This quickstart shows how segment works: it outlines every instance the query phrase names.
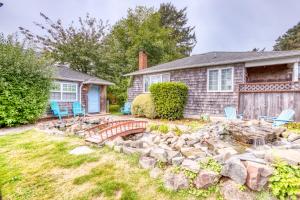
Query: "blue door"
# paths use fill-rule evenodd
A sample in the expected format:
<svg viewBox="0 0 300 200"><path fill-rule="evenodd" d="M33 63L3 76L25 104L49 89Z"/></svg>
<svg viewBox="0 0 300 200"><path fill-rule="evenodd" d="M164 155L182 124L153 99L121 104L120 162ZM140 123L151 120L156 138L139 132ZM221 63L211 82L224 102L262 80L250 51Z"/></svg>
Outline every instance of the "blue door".
<svg viewBox="0 0 300 200"><path fill-rule="evenodd" d="M99 86L95 85L93 85L89 88L88 95L88 113L93 113L100 112L100 93Z"/></svg>

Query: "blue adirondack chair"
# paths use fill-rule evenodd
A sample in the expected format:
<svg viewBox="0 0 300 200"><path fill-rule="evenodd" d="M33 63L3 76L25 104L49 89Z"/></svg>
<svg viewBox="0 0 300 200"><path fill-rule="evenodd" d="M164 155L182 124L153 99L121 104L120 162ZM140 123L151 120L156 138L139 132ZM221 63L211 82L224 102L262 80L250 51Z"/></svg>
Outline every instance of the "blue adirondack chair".
<svg viewBox="0 0 300 200"><path fill-rule="evenodd" d="M241 119L243 118L243 114L237 114L236 108L234 107L225 107L224 109L225 115L228 120L232 120Z"/></svg>
<svg viewBox="0 0 300 200"><path fill-rule="evenodd" d="M73 103L72 108L73 114L75 118L76 115L80 116L81 115L85 116L85 111L83 107L81 106L80 102L77 101Z"/></svg>
<svg viewBox="0 0 300 200"><path fill-rule="evenodd" d="M267 121L272 121L273 123L272 125L275 127L286 124L290 122L293 122L293 119L295 112L293 109L286 109L282 111L278 117L261 116L260 115L259 119L263 119Z"/></svg>
<svg viewBox="0 0 300 200"><path fill-rule="evenodd" d="M68 116L69 114L68 115L68 110L67 108L63 108L63 111L61 111L57 102L55 101L51 101L50 103L50 107L52 111L54 116L56 116L61 120L63 116Z"/></svg>
<svg viewBox="0 0 300 200"><path fill-rule="evenodd" d="M131 103L130 102L126 102L123 107L122 106L120 110L122 114L126 115L129 114L127 115L131 114Z"/></svg>

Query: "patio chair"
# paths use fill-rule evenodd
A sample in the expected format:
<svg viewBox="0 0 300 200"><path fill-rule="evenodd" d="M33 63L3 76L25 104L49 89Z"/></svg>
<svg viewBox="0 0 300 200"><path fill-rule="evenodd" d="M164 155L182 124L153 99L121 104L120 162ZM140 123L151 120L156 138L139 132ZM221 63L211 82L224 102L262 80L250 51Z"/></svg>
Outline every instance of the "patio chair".
<svg viewBox="0 0 300 200"><path fill-rule="evenodd" d="M286 124L290 122L292 122L295 120L292 120L294 116L295 112L293 109L286 109L282 111L278 117L261 116L259 116L259 119L264 119L266 121L270 121L274 124L271 124L275 127L280 126Z"/></svg>
<svg viewBox="0 0 300 200"><path fill-rule="evenodd" d="M120 110L122 114L127 115L131 114L131 103L130 102L126 102L123 107L122 106Z"/></svg>
<svg viewBox="0 0 300 200"><path fill-rule="evenodd" d="M74 117L76 117L76 115L80 116L81 115L85 116L85 110L80 103L80 102L77 101L72 104L72 109Z"/></svg>
<svg viewBox="0 0 300 200"><path fill-rule="evenodd" d="M243 119L243 114L237 114L236 108L234 107L225 107L224 110L226 118L229 120Z"/></svg>
<svg viewBox="0 0 300 200"><path fill-rule="evenodd" d="M61 111L57 102L55 101L51 101L50 103L50 107L52 111L54 116L56 116L61 120L63 116L67 116L69 115L68 113L68 109L66 108L61 109L64 111Z"/></svg>

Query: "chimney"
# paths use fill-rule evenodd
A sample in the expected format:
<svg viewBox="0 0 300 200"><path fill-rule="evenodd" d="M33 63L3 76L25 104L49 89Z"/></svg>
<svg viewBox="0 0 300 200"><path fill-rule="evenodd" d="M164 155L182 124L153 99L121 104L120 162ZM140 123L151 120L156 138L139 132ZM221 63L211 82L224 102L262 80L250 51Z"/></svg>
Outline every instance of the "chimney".
<svg viewBox="0 0 300 200"><path fill-rule="evenodd" d="M147 68L148 67L147 56L147 55L145 51L140 51L139 54L139 70L142 70Z"/></svg>

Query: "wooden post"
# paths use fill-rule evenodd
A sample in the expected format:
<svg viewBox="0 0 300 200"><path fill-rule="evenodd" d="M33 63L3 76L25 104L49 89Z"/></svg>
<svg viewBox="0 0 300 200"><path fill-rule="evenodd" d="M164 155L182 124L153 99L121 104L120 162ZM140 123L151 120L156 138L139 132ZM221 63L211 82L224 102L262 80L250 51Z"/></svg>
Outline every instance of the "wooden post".
<svg viewBox="0 0 300 200"><path fill-rule="evenodd" d="M100 88L100 112L105 113L107 112L107 107L106 103L108 102L106 102L107 98L107 86L105 85L101 85Z"/></svg>

